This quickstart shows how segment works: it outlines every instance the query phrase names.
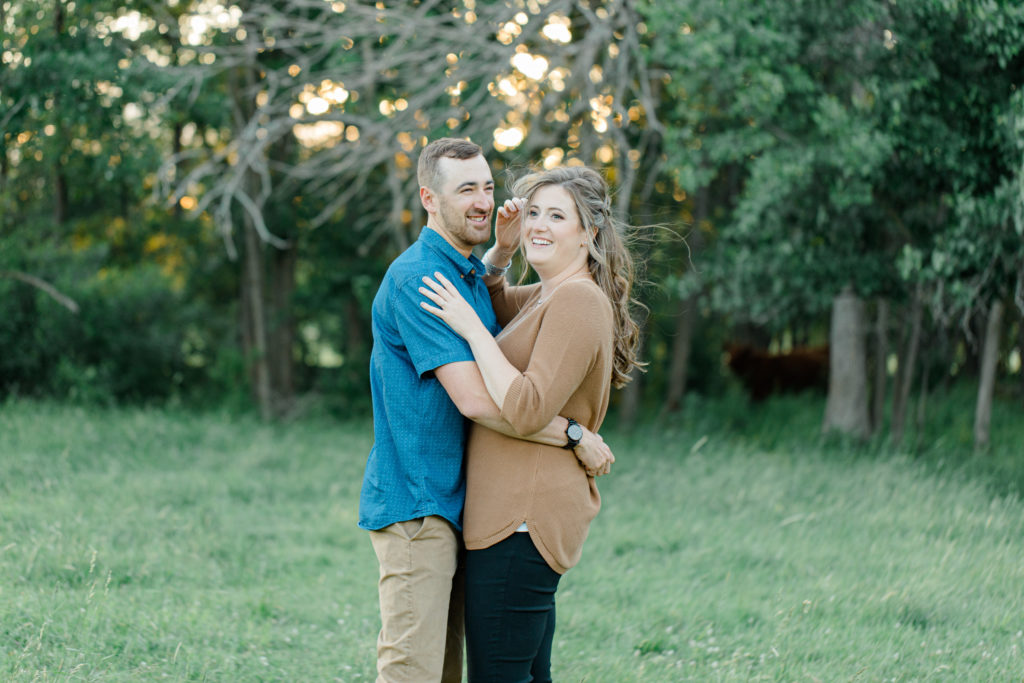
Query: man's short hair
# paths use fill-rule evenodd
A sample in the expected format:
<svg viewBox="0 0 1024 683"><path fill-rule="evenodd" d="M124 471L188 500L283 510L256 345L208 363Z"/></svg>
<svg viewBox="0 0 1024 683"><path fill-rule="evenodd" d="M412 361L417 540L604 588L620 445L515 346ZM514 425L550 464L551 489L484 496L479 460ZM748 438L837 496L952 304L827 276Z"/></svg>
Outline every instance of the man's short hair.
<svg viewBox="0 0 1024 683"><path fill-rule="evenodd" d="M465 160L484 154L480 146L466 139L452 138L440 138L429 143L420 154L418 162L417 177L419 185L437 191L442 181L439 160L445 158Z"/></svg>

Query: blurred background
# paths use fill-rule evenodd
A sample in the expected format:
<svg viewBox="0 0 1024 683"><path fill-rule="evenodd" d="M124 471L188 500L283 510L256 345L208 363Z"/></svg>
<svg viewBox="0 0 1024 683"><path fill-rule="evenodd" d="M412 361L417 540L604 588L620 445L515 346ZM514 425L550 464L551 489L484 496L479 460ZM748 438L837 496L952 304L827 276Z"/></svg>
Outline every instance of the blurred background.
<svg viewBox="0 0 1024 683"><path fill-rule="evenodd" d="M279 1L1 0L0 5L0 396L107 404L135 403L230 407L276 421L314 412L347 415L368 413L369 304L390 261L415 238L424 222L414 173L418 152L441 135L469 137L486 149L503 199L506 176L534 165L586 164L603 170L616 189L616 213L644 226L635 245L643 267L644 355L650 370L614 396L613 414L622 424L686 409L688 396L746 395L755 402L782 390L819 391L825 402L824 427L863 438L884 433L900 440L907 421L924 419L927 396L956 384L977 393L974 442L985 445L993 396L1024 402L1024 247L1024 7L1009 0L847 0L731 0Z"/></svg>

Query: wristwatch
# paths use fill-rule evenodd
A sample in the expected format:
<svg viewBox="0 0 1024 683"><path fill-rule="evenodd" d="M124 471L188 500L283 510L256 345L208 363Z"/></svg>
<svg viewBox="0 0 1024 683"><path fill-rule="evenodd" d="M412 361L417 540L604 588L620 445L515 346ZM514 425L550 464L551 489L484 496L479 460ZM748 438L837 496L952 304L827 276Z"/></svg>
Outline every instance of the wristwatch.
<svg viewBox="0 0 1024 683"><path fill-rule="evenodd" d="M567 444L563 448L571 450L578 446L584 434L582 426L572 418L568 418L568 425L566 429Z"/></svg>
<svg viewBox="0 0 1024 683"><path fill-rule="evenodd" d="M484 261L485 269L485 274L489 276L503 276L511 268L511 259L505 267L499 267L494 265L487 261Z"/></svg>

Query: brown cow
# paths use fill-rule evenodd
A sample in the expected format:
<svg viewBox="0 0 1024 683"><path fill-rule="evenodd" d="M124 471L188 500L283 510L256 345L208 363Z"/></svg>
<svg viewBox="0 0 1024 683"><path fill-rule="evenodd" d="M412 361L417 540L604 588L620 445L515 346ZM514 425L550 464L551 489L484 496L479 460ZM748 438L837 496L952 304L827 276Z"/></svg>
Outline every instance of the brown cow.
<svg viewBox="0 0 1024 683"><path fill-rule="evenodd" d="M729 367L742 382L754 401L760 401L774 393L794 393L810 389L827 390L829 371L829 346L795 348L787 353L774 354L745 344L731 344L726 347Z"/></svg>

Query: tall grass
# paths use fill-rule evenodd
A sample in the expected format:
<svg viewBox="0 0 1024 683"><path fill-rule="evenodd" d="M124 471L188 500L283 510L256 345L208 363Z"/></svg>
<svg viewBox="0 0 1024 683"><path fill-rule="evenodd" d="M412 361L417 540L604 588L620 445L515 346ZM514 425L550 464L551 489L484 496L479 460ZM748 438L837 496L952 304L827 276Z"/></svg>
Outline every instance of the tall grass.
<svg viewBox="0 0 1024 683"><path fill-rule="evenodd" d="M376 567L365 536L355 529L358 488L370 434L367 424L264 426L252 420L221 415L166 414L143 410L100 411L26 404L8 404L0 420L0 681L321 681L369 676L373 657Z"/></svg>
<svg viewBox="0 0 1024 683"><path fill-rule="evenodd" d="M606 434L618 457L613 474L600 480L605 506L593 526L582 562L562 579L554 658L557 681L1024 681L1024 504L1014 493L1024 462L1013 464L1024 430L1012 421L1012 405L999 405L993 452L976 458L958 430L956 396L933 409L946 423L897 450L880 441L861 447L818 439L821 406L812 399L780 399L753 411L741 401L689 401L682 416L632 432ZM314 420L270 427L246 417L137 409L104 410L15 402L0 406L0 681L372 681L376 630L376 564L366 535L355 527L358 490L371 437L369 423Z"/></svg>

